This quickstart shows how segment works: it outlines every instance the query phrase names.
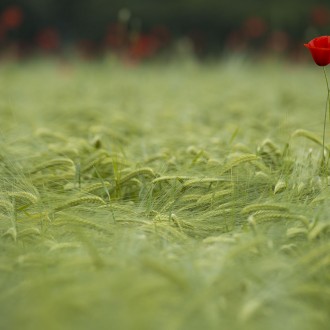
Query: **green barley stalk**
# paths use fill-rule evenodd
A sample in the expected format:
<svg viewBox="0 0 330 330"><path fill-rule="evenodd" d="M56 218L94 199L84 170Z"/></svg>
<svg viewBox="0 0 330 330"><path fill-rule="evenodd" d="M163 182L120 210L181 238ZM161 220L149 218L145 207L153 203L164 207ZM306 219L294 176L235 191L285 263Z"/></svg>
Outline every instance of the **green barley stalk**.
<svg viewBox="0 0 330 330"><path fill-rule="evenodd" d="M57 211L55 212L65 209L70 208L81 205L88 204L93 204L103 206L101 205L106 205L106 204L103 199L97 196L86 196L78 198L77 198L70 201L55 208L54 211Z"/></svg>

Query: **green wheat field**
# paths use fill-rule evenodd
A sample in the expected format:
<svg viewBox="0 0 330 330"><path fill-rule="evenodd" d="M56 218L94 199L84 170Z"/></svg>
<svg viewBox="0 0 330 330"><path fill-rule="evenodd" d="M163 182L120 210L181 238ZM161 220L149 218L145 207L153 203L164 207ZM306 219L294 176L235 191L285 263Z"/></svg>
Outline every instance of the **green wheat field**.
<svg viewBox="0 0 330 330"><path fill-rule="evenodd" d="M4 330L68 330L75 329L156 330L244 329L251 330L309 330L328 329L330 322L330 172L323 158L322 137L326 90L322 69L314 65L306 66L272 60L255 63L241 57L201 64L189 59L129 67L107 58L93 63L38 59L22 63L4 62L0 66L0 328ZM325 161L329 156L330 138L326 133Z"/></svg>

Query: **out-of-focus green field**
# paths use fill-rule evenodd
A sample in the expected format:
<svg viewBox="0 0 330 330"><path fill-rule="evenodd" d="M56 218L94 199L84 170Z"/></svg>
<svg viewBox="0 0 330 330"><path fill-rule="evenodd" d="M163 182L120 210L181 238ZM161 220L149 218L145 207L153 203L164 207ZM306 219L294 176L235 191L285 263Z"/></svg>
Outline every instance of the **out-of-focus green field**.
<svg viewBox="0 0 330 330"><path fill-rule="evenodd" d="M123 329L164 330L197 329L302 329L326 329L330 322L330 215L328 171L322 164L322 135L326 90L322 70L316 66L304 67L287 63L269 62L257 64L239 58L217 63L199 64L192 60L128 67L110 60L94 63L37 60L24 63L1 63L0 71L0 329Z"/></svg>

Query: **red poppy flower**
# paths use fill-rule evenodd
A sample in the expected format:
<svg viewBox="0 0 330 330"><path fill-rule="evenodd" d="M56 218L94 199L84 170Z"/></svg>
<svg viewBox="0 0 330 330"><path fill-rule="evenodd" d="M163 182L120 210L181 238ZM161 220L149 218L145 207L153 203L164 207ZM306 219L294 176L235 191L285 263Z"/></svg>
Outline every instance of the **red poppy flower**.
<svg viewBox="0 0 330 330"><path fill-rule="evenodd" d="M330 64L330 36L323 36L315 38L308 43L303 45L309 49L314 60L317 65L321 66L325 66L329 64Z"/></svg>
<svg viewBox="0 0 330 330"><path fill-rule="evenodd" d="M5 27L9 29L13 29L17 28L22 24L23 18L23 13L19 6L11 6L7 8L6 8L4 12L2 13L1 18L2 23L4 26Z"/></svg>

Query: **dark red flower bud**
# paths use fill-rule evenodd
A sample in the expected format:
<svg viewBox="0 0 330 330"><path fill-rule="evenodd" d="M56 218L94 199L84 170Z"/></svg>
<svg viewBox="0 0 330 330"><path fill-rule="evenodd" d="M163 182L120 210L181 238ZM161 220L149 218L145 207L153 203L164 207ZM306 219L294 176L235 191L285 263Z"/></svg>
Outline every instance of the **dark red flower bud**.
<svg viewBox="0 0 330 330"><path fill-rule="evenodd" d="M330 64L330 36L323 36L312 39L309 43L303 45L309 49L314 60L317 65L321 66L325 66L329 64Z"/></svg>

